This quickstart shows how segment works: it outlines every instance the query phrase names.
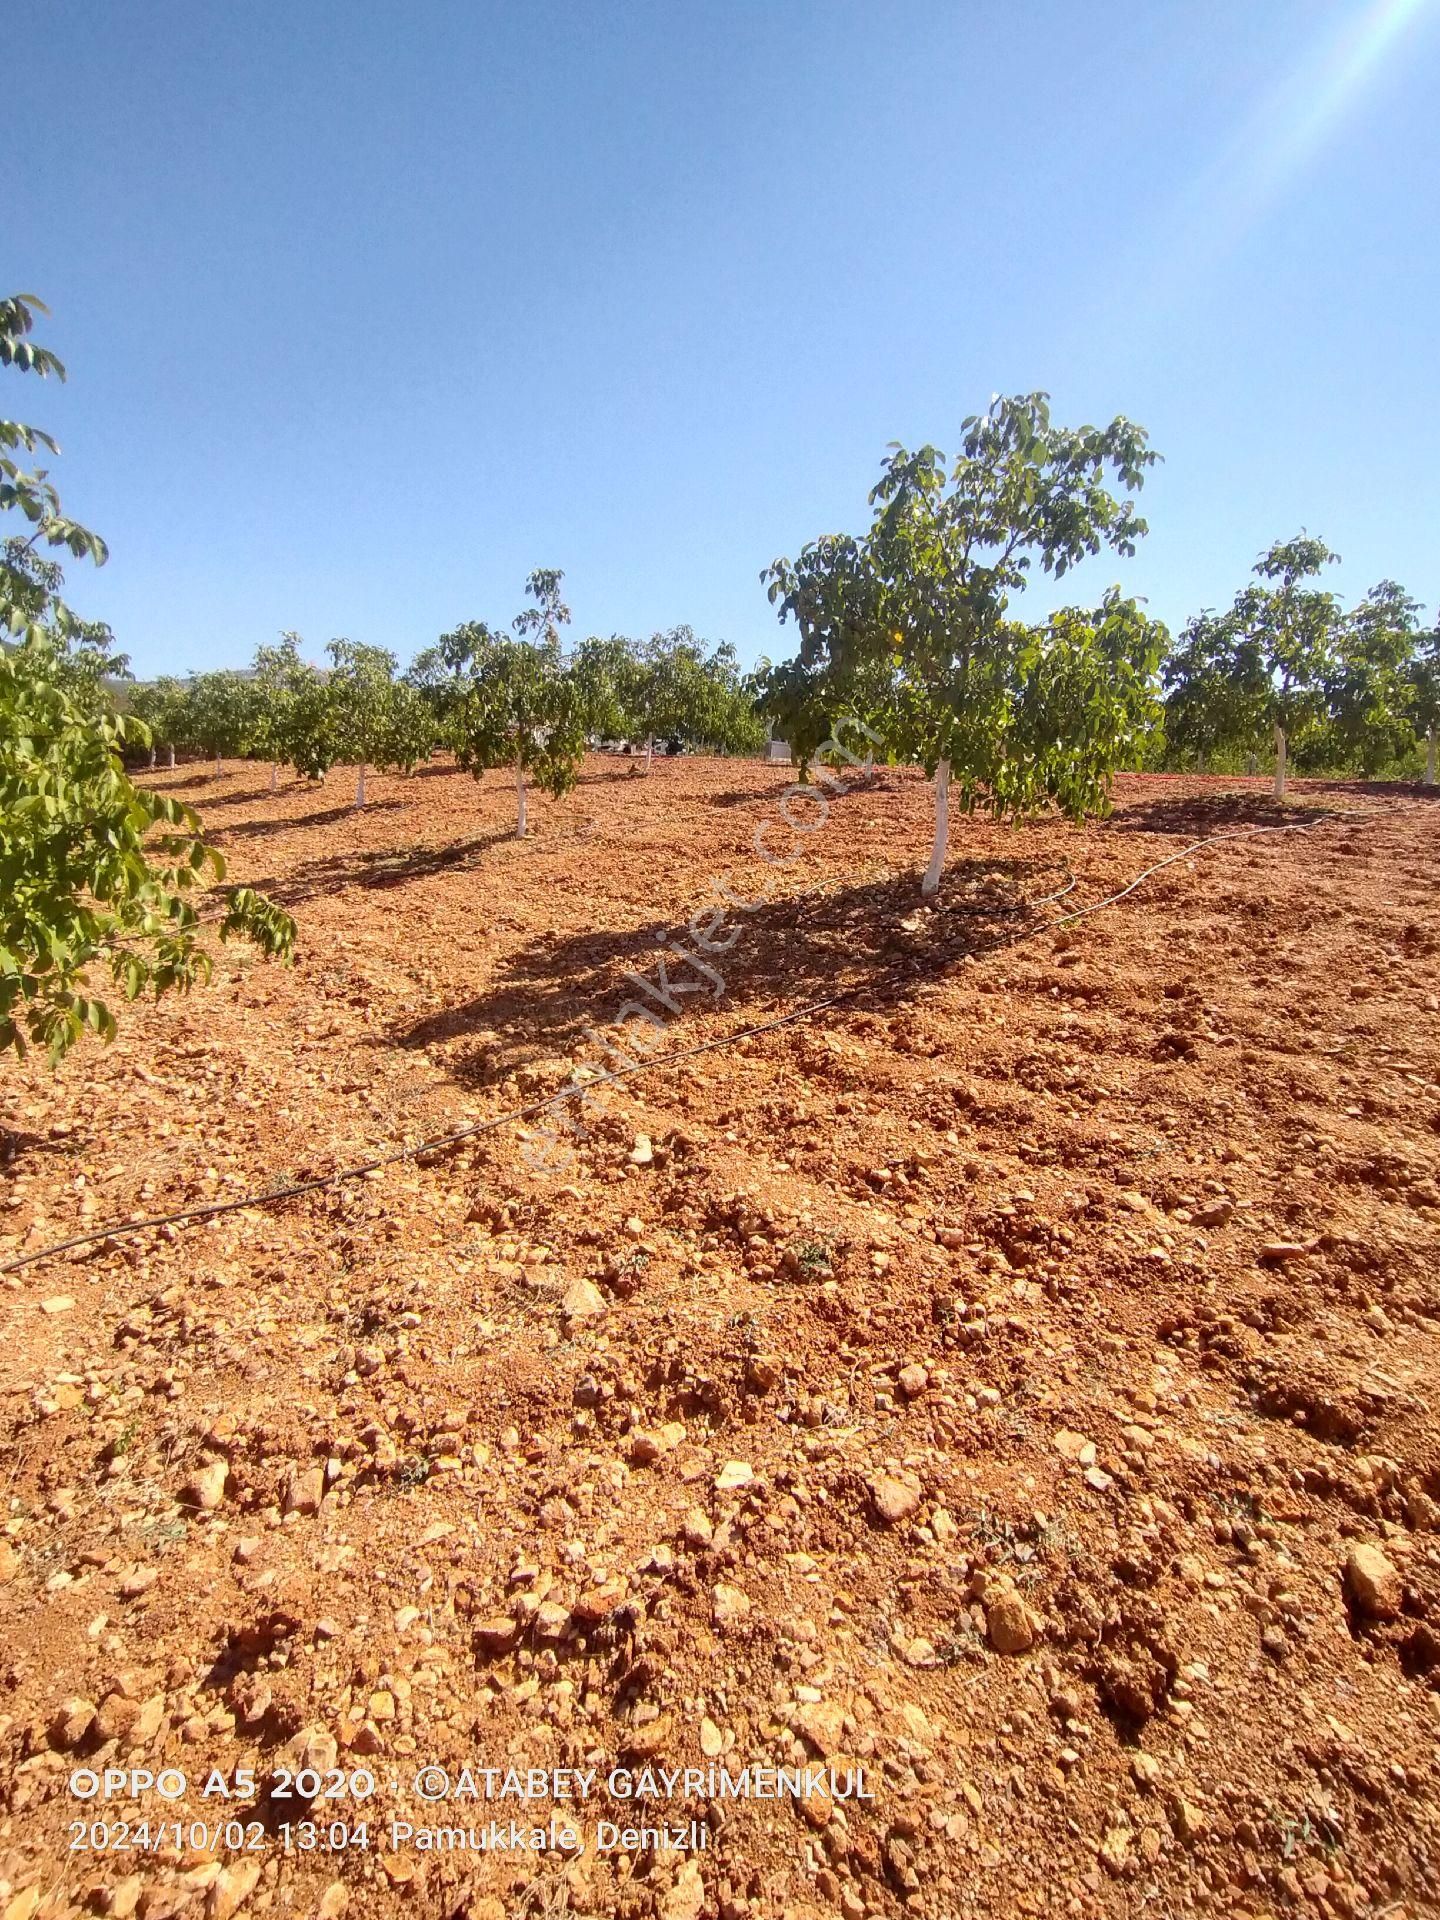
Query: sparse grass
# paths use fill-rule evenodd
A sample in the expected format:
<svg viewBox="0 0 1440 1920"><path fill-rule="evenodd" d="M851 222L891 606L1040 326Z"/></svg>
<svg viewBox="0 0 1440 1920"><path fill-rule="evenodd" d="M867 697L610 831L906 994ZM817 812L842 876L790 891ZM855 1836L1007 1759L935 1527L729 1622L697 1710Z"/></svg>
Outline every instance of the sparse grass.
<svg viewBox="0 0 1440 1920"><path fill-rule="evenodd" d="M1337 1822L1324 1815L1313 1821L1309 1812L1303 1810L1297 1815L1287 1815L1277 1810L1274 1819L1280 1834L1282 1857L1289 1862L1310 1849L1317 1849L1328 1859L1333 1858L1343 1844L1343 1836Z"/></svg>
<svg viewBox="0 0 1440 1920"><path fill-rule="evenodd" d="M833 1270L833 1259L836 1243L830 1239L820 1239L800 1243L794 1250L796 1260L801 1269L809 1276L818 1277Z"/></svg>

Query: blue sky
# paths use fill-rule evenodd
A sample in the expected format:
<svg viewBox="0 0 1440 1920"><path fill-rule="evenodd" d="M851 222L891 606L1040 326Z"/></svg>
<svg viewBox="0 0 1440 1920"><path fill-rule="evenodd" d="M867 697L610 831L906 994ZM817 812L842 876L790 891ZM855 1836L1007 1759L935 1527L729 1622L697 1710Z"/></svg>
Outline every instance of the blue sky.
<svg viewBox="0 0 1440 1920"><path fill-rule="evenodd" d="M789 651L757 578L762 565L824 531L858 527L887 441L956 446L960 421L998 391L1049 389L1058 420L1138 419L1165 457L1143 496L1152 533L1134 562L1105 561L1065 581L1064 600L1094 597L1115 577L1170 622L1231 598L1262 546L1305 525L1344 555L1331 582L1349 596L1389 574L1431 606L1440 598L1440 323L1440 0L989 0L683 0L484 4L454 0L253 0L228 8L177 0L58 0L6 43L10 99L29 103L5 212L4 281L52 305L42 336L69 364L66 388L5 376L3 411L56 432L64 506L111 542L108 566L71 571L72 602L110 621L142 673L241 663L283 627L300 629L313 656L337 633L411 653L460 619L508 619L533 566L563 567L577 632L644 632L683 621L754 656Z"/></svg>

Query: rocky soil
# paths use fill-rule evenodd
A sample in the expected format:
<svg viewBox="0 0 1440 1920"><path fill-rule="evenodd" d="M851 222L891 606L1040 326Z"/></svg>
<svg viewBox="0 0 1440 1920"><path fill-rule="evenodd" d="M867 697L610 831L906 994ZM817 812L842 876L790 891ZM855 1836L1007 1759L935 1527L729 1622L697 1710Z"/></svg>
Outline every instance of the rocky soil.
<svg viewBox="0 0 1440 1920"><path fill-rule="evenodd" d="M344 774L270 795L257 768L157 776L200 805L233 871L294 904L303 950L293 971L222 949L208 990L123 1015L119 1041L0 1078L0 1265L82 1232L333 1172L589 1082L584 1137L546 1140L537 1117L282 1203L102 1241L4 1273L0 1549L0 1916L124 1915L719 1916L1299 1913L1393 1920L1440 1911L1440 813L1412 792L1300 785L1282 811L1252 782L1128 778L1105 824L957 825L942 893L919 901L929 799L919 779L890 772L783 823L779 769L713 761L659 763L648 781L598 758L569 802L532 805L533 838L509 840L511 789L443 769L376 781L357 816ZM392 1847L388 1822L476 1819L414 1797L418 1768L593 1771L579 1855ZM610 1771L710 1766L862 1769L873 1799L652 1801L644 1817L701 1823L705 1849L596 1848L596 1823L640 1817L603 1790ZM181 1770L175 1801L77 1802L74 1772ZM1062 921L1203 835L1304 820L1310 831L1231 838L1170 864L1111 908ZM276 1801L282 1769L375 1778L370 1800ZM616 1084L617 1046L677 1050L732 1035L730 1043ZM72 1845L77 1825L150 1819L146 1846ZM256 1845L206 1844L194 1821L255 1823ZM257 1784L230 1801L201 1795L206 1779L250 1769ZM809 1019L734 1038L796 1007L841 996ZM365 1823L370 1845L330 1845L331 1828ZM281 1827L310 1820L321 1839L285 1846Z"/></svg>

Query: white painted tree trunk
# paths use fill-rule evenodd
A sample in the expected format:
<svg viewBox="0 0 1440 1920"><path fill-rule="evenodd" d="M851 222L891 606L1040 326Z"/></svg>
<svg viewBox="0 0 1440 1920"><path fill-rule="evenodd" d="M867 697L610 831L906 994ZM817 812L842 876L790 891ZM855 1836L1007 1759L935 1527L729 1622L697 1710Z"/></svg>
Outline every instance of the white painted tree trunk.
<svg viewBox="0 0 1440 1920"><path fill-rule="evenodd" d="M1437 782L1437 727L1432 723L1427 732L1426 766L1424 784L1433 787Z"/></svg>
<svg viewBox="0 0 1440 1920"><path fill-rule="evenodd" d="M213 777L220 777L222 770L221 757L218 752L215 758L213 773Z"/></svg>
<svg viewBox="0 0 1440 1920"><path fill-rule="evenodd" d="M646 754L644 772L648 775L651 770L653 755L654 735L647 736Z"/></svg>
<svg viewBox="0 0 1440 1920"><path fill-rule="evenodd" d="M948 793L950 766L948 759L941 759L937 766L934 783L935 827L931 858L922 882L922 895L930 895L937 891L947 851L949 822L948 805Z"/></svg>
<svg viewBox="0 0 1440 1920"><path fill-rule="evenodd" d="M278 783L278 764L272 761L270 768L270 774L269 789L272 793L276 791Z"/></svg>
<svg viewBox="0 0 1440 1920"><path fill-rule="evenodd" d="M357 780L354 805L358 808L362 808L365 804L365 787L366 765L362 762L357 771Z"/></svg>
<svg viewBox="0 0 1440 1920"><path fill-rule="evenodd" d="M168 747L167 768L171 770L175 769L175 749L172 743Z"/></svg>
<svg viewBox="0 0 1440 1920"><path fill-rule="evenodd" d="M155 770L157 763L157 751L153 743L149 753L148 766L149 770Z"/></svg>
<svg viewBox="0 0 1440 1920"><path fill-rule="evenodd" d="M527 831L526 790L523 767L517 762L515 768L515 778L517 798L517 822L516 837L524 839Z"/></svg>
<svg viewBox="0 0 1440 1920"><path fill-rule="evenodd" d="M1276 753L1274 791L1274 798L1284 799L1286 785L1287 739L1284 729L1276 724L1275 731L1275 747Z"/></svg>

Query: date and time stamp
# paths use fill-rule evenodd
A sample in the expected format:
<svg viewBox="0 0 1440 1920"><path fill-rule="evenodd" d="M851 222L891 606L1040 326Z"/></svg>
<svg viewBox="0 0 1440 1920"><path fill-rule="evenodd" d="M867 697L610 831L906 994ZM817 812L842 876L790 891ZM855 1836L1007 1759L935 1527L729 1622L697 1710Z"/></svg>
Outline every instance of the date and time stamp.
<svg viewBox="0 0 1440 1920"><path fill-rule="evenodd" d="M585 1853L706 1852L711 1842L712 1818L706 1802L746 1799L872 1800L863 1769L752 1767L549 1769L429 1764L405 1775L358 1769L213 1769L201 1777L175 1768L76 1768L66 1781L75 1816L67 1823L67 1846L72 1853L169 1856L381 1852Z"/></svg>

